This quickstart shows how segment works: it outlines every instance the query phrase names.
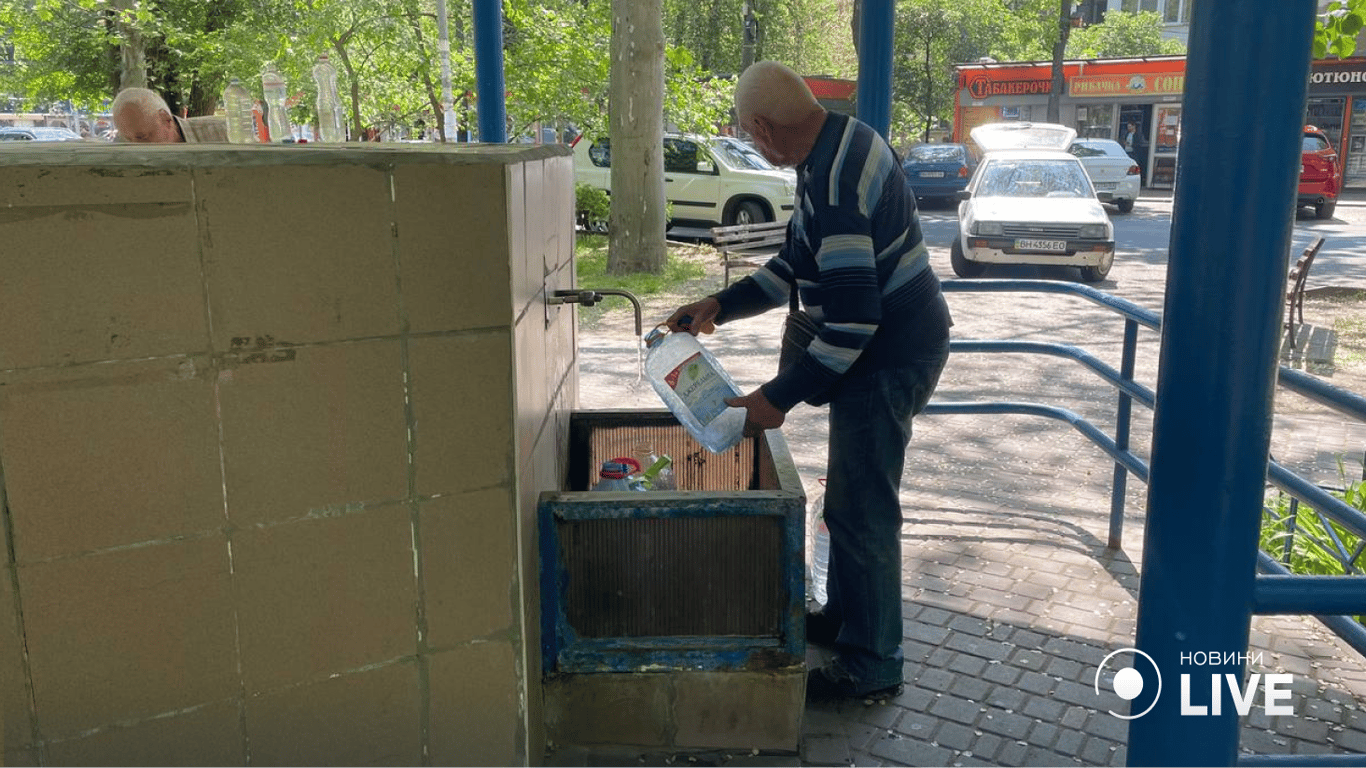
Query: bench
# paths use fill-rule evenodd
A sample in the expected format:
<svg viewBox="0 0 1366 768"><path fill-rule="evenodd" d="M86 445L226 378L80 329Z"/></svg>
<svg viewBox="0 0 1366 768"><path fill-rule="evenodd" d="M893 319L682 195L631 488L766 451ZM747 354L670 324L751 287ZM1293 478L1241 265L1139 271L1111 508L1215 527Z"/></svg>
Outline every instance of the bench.
<svg viewBox="0 0 1366 768"><path fill-rule="evenodd" d="M1286 319L1284 325L1289 335L1289 344L1291 349L1296 348L1296 326L1304 324L1303 315L1303 306L1307 277L1316 255L1325 241L1321 236L1305 249L1289 272L1286 299Z"/></svg>
<svg viewBox="0 0 1366 768"><path fill-rule="evenodd" d="M786 238L787 223L783 222L764 222L715 227L710 230L713 245L720 253L724 270L724 287L729 285L730 273L733 268L758 268L778 253Z"/></svg>

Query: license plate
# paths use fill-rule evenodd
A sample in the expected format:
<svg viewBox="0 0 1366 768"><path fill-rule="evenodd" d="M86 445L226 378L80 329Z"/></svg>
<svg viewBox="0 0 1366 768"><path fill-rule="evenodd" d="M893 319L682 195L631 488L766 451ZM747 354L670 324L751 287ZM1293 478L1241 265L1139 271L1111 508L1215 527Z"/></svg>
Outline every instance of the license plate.
<svg viewBox="0 0 1366 768"><path fill-rule="evenodd" d="M1114 190L1117 186L1117 182L1100 182L1095 184L1096 189L1101 190Z"/></svg>
<svg viewBox="0 0 1366 768"><path fill-rule="evenodd" d="M1015 242L1015 248L1019 250L1048 251L1062 252L1067 250L1067 241L1027 239L1017 239Z"/></svg>
<svg viewBox="0 0 1366 768"><path fill-rule="evenodd" d="M943 178L946 174L942 171L919 171L919 176L923 178Z"/></svg>

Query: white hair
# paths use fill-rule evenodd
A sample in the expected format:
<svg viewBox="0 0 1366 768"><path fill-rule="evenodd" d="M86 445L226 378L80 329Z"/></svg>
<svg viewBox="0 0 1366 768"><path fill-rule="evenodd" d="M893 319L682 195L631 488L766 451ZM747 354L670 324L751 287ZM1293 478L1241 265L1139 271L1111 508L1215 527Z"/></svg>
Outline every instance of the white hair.
<svg viewBox="0 0 1366 768"><path fill-rule="evenodd" d="M799 74L787 66L775 61L759 61L747 68L738 80L735 89L735 106L737 114L741 119L750 116L762 116L780 126L793 126L799 123L813 111L822 109L809 87Z"/></svg>
<svg viewBox="0 0 1366 768"><path fill-rule="evenodd" d="M122 90L117 94L110 108L110 115L118 115L121 109L127 106L133 106L141 113L153 115L162 110L171 115L171 110L163 98L156 92L146 88L130 87Z"/></svg>

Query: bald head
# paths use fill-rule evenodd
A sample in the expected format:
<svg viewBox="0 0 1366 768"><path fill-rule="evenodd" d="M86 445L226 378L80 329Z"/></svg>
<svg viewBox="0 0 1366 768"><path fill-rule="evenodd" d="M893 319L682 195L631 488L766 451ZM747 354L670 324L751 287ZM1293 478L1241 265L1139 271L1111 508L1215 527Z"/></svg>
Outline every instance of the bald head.
<svg viewBox="0 0 1366 768"><path fill-rule="evenodd" d="M805 159L815 142L824 123L826 112L816 99L803 78L789 67L775 61L760 61L747 68L737 82L735 90L735 110L740 127L750 135L756 147L770 162L780 166L795 166Z"/></svg>
<svg viewBox="0 0 1366 768"><path fill-rule="evenodd" d="M789 67L774 61L759 61L747 68L737 82L735 93L735 104L738 117L763 116L779 126L797 125L811 114L823 110L803 78Z"/></svg>
<svg viewBox="0 0 1366 768"><path fill-rule="evenodd" d="M141 143L175 143L184 141L168 106L162 97L154 91L144 88L126 88L118 93L111 107L111 115L120 140Z"/></svg>

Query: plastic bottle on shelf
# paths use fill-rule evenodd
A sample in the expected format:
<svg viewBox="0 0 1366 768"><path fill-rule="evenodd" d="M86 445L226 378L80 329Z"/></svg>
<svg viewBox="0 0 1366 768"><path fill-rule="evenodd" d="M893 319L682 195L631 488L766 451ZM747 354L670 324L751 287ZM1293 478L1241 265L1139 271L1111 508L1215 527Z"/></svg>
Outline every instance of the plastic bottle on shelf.
<svg viewBox="0 0 1366 768"><path fill-rule="evenodd" d="M818 605L823 606L827 603L827 582L830 546L829 531L824 519L824 494L823 492L811 502L808 520L808 560L811 589L811 597Z"/></svg>
<svg viewBox="0 0 1366 768"><path fill-rule="evenodd" d="M253 110L253 98L238 78L233 77L224 92L223 96L227 117L228 141L235 144L257 143Z"/></svg>
<svg viewBox="0 0 1366 768"><path fill-rule="evenodd" d="M287 113L287 93L286 82L278 72L274 63L267 64L266 70L262 75L262 85L267 111L267 125L272 143L281 143L292 139L292 132Z"/></svg>
<svg viewBox="0 0 1366 768"><path fill-rule="evenodd" d="M593 487L593 491L622 491L645 490L634 486L630 479L632 475L640 471L639 463L635 459L628 457L620 457L604 462L600 470L600 481Z"/></svg>
<svg viewBox="0 0 1366 768"><path fill-rule="evenodd" d="M661 327L652 330L644 339L648 351L645 364L646 375L663 402L698 443L712 453L720 453L737 445L743 437L746 409L726 406L724 398L740 396L741 392L716 358L689 333L671 333Z"/></svg>
<svg viewBox="0 0 1366 768"><path fill-rule="evenodd" d="M317 98L316 103L319 128L317 141L327 143L341 143L345 141L345 134L342 127L340 102L337 89L337 72L326 54L320 54L312 71L317 89Z"/></svg>

